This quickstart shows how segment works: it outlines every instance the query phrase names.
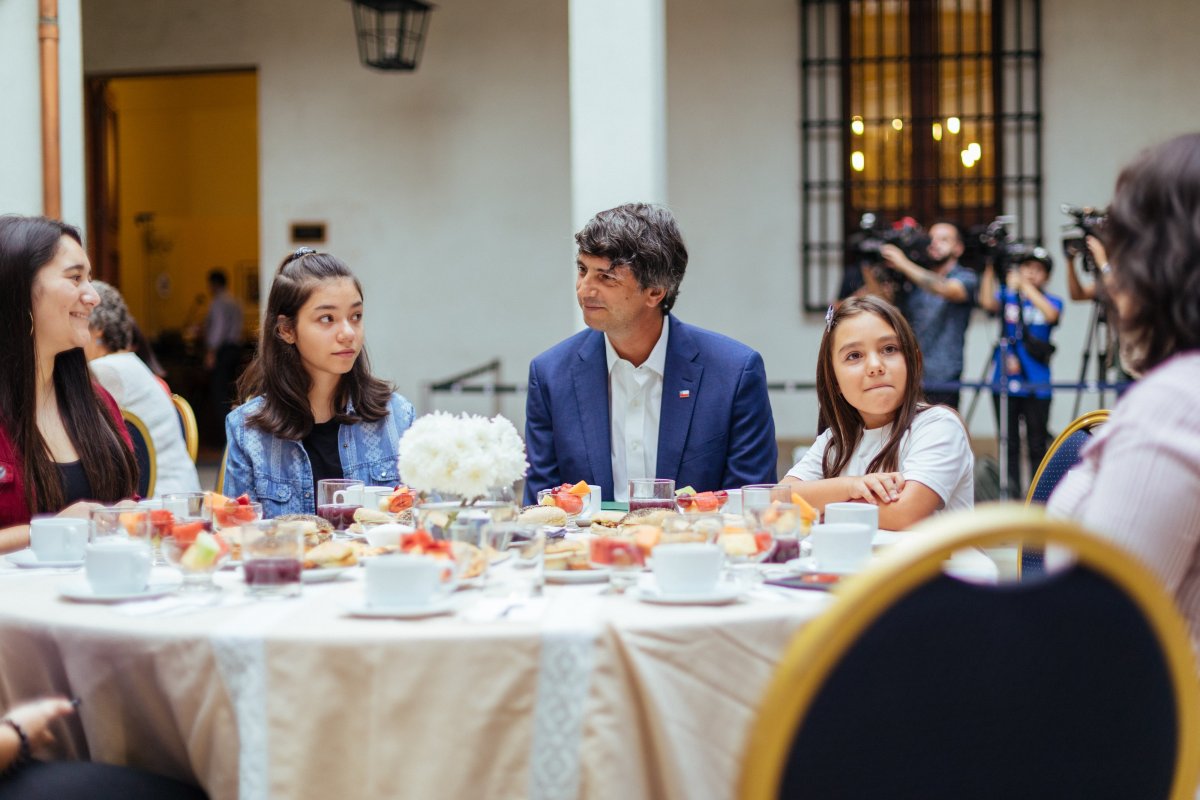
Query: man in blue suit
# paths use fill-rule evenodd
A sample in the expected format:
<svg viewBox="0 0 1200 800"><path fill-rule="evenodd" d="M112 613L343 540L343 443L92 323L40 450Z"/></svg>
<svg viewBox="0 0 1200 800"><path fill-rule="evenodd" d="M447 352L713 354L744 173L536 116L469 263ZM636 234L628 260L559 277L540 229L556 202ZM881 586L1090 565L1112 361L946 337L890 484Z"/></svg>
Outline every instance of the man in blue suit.
<svg viewBox="0 0 1200 800"><path fill-rule="evenodd" d="M727 337L688 325L671 314L687 264L687 251L673 216L664 208L641 204L628 204L597 214L575 237L578 248L576 294L588 329L554 346L531 361L527 401L526 444L531 467L526 479L525 500L533 503L537 490L582 480L602 487L603 500L627 500L629 478L673 478L678 488L691 484L698 492L775 481L777 450L763 362L758 353Z"/></svg>

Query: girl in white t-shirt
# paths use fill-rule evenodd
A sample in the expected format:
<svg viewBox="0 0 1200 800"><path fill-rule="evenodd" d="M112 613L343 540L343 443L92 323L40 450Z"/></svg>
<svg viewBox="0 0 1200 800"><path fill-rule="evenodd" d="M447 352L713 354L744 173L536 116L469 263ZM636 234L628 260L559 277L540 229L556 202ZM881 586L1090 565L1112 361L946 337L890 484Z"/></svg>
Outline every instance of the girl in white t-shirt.
<svg viewBox="0 0 1200 800"><path fill-rule="evenodd" d="M861 501L879 505L880 528L905 529L941 509L973 508L973 457L965 428L956 413L946 407L925 405L921 396L922 358L911 327L895 307L874 296L847 299L835 312L831 308L820 346L816 379L820 418L829 426L783 480L820 511L830 502Z"/></svg>

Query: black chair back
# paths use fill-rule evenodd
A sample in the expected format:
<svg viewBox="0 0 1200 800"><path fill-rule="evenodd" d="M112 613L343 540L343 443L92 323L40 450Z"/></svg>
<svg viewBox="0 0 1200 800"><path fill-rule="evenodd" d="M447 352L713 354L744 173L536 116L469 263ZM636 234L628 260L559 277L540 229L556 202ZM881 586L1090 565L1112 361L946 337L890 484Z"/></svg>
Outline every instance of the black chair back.
<svg viewBox="0 0 1200 800"><path fill-rule="evenodd" d="M144 498L152 496L154 491L156 478L156 456L155 449L147 428L142 420L136 415L125 409L121 409L127 431L131 437L135 459L139 470L137 488L138 494Z"/></svg>
<svg viewBox="0 0 1200 800"><path fill-rule="evenodd" d="M942 553L927 547L910 562L902 553L848 583L837 605L799 634L772 686L745 757L742 798L919 798L923 800L1037 798L1184 798L1193 793L1200 762L1200 697L1187 631L1169 599L1148 573L1115 547L1079 532L1049 539L1071 545L1088 538L1076 566L1033 583L996 586L970 585L940 573ZM1036 524L1070 530L1070 523L1045 521ZM1005 531L1009 540L1023 532L1015 526ZM968 523L971 512L954 517Z"/></svg>

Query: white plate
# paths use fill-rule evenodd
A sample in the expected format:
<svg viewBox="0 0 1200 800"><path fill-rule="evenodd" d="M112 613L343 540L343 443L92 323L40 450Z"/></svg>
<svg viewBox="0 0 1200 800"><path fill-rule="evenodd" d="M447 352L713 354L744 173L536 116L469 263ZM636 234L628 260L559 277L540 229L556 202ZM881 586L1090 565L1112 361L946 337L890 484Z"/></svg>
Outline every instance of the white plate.
<svg viewBox="0 0 1200 800"><path fill-rule="evenodd" d="M884 547L895 543L901 540L902 536L899 532L883 530L878 530L873 537L872 542L872 547Z"/></svg>
<svg viewBox="0 0 1200 800"><path fill-rule="evenodd" d="M795 572L802 573L820 573L840 575L852 575L860 572L862 568L846 569L821 566L816 560L811 557L793 559L786 562L784 566Z"/></svg>
<svg viewBox="0 0 1200 800"><path fill-rule="evenodd" d="M78 602L91 603L112 603L155 598L169 594L180 588L180 582L152 583L139 592L110 594L96 594L86 579L80 579L63 584L58 587L59 594L64 598Z"/></svg>
<svg viewBox="0 0 1200 800"><path fill-rule="evenodd" d="M611 571L606 569L571 570L544 570L544 578L547 583L566 584L578 584L607 582Z"/></svg>
<svg viewBox="0 0 1200 800"><path fill-rule="evenodd" d="M305 569L301 571L301 581L304 583L321 583L334 581L349 569L349 567L333 567L329 568L323 568Z"/></svg>
<svg viewBox="0 0 1200 800"><path fill-rule="evenodd" d="M78 568L84 565L84 560L54 561L40 561L30 548L7 555L7 560L19 568L34 569L43 568L66 569Z"/></svg>
<svg viewBox="0 0 1200 800"><path fill-rule="evenodd" d="M372 618L416 619L453 613L456 607L453 598L443 598L423 606L390 607L384 606L369 606L364 603L342 606L347 615L355 617Z"/></svg>
<svg viewBox="0 0 1200 800"><path fill-rule="evenodd" d="M732 603L738 600L744 591L741 587L717 586L714 591L706 594L690 595L663 595L657 587L646 586L640 587L636 590L635 597L644 602L667 605L723 605Z"/></svg>

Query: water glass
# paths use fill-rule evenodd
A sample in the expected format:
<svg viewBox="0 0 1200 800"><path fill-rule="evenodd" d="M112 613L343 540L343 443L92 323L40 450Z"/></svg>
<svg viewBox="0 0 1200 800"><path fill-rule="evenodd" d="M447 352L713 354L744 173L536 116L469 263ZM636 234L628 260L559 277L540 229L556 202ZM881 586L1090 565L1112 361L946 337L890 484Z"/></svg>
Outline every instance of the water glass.
<svg viewBox="0 0 1200 800"><path fill-rule="evenodd" d="M317 482L317 499L316 510L318 515L325 519L337 530L346 530L354 521L354 512L363 506L363 481L350 479L324 479Z"/></svg>
<svg viewBox="0 0 1200 800"><path fill-rule="evenodd" d="M177 518L188 518L192 519L211 518L211 507L204 492L188 492L186 493L169 493L161 495L161 507L170 512Z"/></svg>
<svg viewBox="0 0 1200 800"><path fill-rule="evenodd" d="M301 590L301 576L304 548L304 524L296 522L277 522L273 520L262 520L243 527L243 569L248 595L261 598L290 597L299 595Z"/></svg>
<svg viewBox="0 0 1200 800"><path fill-rule="evenodd" d="M675 483L673 479L650 478L635 478L629 480L629 512L645 509L664 509L674 511L676 507L675 488Z"/></svg>
<svg viewBox="0 0 1200 800"><path fill-rule="evenodd" d="M488 569L485 594L515 598L527 598L541 596L544 585L544 556L546 535L544 527L513 522L489 524L484 530L484 553L494 563Z"/></svg>
<svg viewBox="0 0 1200 800"><path fill-rule="evenodd" d="M132 506L104 508L92 509L89 515L89 540L94 543L115 538L146 538L149 542L150 530L147 512Z"/></svg>
<svg viewBox="0 0 1200 800"><path fill-rule="evenodd" d="M786 484L753 484L742 487L741 494L744 514L752 514L755 510L767 507L773 502L791 502L791 487Z"/></svg>

